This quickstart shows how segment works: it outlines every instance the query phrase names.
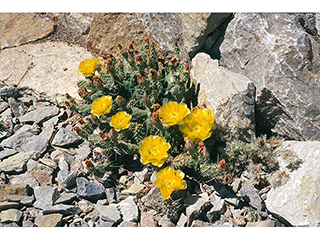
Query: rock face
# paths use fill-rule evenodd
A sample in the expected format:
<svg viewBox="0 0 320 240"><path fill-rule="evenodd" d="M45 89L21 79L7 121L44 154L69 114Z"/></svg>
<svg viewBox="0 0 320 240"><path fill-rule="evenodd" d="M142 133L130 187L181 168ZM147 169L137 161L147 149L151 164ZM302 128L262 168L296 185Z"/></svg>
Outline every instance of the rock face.
<svg viewBox="0 0 320 240"><path fill-rule="evenodd" d="M160 55L165 56L174 54L174 42L178 41L183 59L187 60L195 55L200 49L204 48L205 43L209 36L212 38L213 33L218 31L218 27L226 21L233 14L225 13L94 13L87 42L90 50L98 52L105 51L119 57L119 51L116 46L119 44L126 48L131 41L140 53L143 49L142 40L147 36L150 40L155 42L156 48L160 50ZM216 33L213 39L209 48L213 48L215 41L222 35Z"/></svg>
<svg viewBox="0 0 320 240"><path fill-rule="evenodd" d="M2 33L0 39L0 49L17 46L26 43L45 37L54 31L55 23L48 18L46 16L32 13L1 13L0 18L0 32Z"/></svg>
<svg viewBox="0 0 320 240"><path fill-rule="evenodd" d="M46 42L33 45L25 45L14 48L6 49L2 50L0 56L1 62L0 75L0 79L7 79L6 83L10 85L19 83L18 82L22 79L18 86L31 89L38 95L49 100L60 100L65 99L64 96L67 90L71 96L79 99L76 83L85 77L77 75L79 63L87 58L91 58L92 56L86 49L75 46L69 47L67 43L59 42Z"/></svg>
<svg viewBox="0 0 320 240"><path fill-rule="evenodd" d="M28 151L30 152L25 152L19 153L8 158L4 160L0 163L0 170L6 172L20 173L26 171L27 167L27 162L31 159L36 159L39 157L39 153L35 151Z"/></svg>
<svg viewBox="0 0 320 240"><path fill-rule="evenodd" d="M319 125L320 121L320 110L319 59L319 43L310 35L305 31L297 20L296 16L292 14L257 13L240 13L235 15L234 19L230 22L226 30L224 40L220 47L221 55L220 63L229 69L234 72L240 73L252 80L257 89L257 122L264 131L277 134L281 136L296 140L320 140L320 129Z"/></svg>
<svg viewBox="0 0 320 240"><path fill-rule="evenodd" d="M272 189L267 193L266 206L269 211L278 215L288 221L295 226L319 226L320 222L320 141L309 141L305 142L293 141L285 141L277 151L277 160L279 161L280 169L286 172L289 178L285 184Z"/></svg>
<svg viewBox="0 0 320 240"><path fill-rule="evenodd" d="M191 78L196 84L200 84L200 90L198 99L199 103L205 103L211 110L215 111L215 119L217 124L218 124L227 131L227 136L231 139L239 139L248 142L255 136L255 87L251 80L240 74L235 73L223 67L218 66L218 60L213 60L208 54L202 53L198 53L192 60Z"/></svg>

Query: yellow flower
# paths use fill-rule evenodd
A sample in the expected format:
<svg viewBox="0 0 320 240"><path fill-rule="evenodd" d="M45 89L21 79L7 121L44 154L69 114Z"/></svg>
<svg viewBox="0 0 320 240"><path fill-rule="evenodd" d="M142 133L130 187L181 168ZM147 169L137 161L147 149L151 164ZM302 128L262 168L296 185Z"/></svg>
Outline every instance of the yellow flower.
<svg viewBox="0 0 320 240"><path fill-rule="evenodd" d="M167 151L170 149L171 145L169 143L168 144L164 138L157 136L148 136L143 140L141 145L139 149L139 153L141 154L141 161L144 165L145 164L151 163L156 166L161 167L166 160L168 156L168 155Z"/></svg>
<svg viewBox="0 0 320 240"><path fill-rule="evenodd" d="M211 130L213 126L209 124L209 122L204 120L204 119L199 117L196 113L193 112L185 118L181 123L179 127L179 130L183 133L183 137L184 137L196 143L203 141L211 136L212 133Z"/></svg>
<svg viewBox="0 0 320 240"><path fill-rule="evenodd" d="M157 179L154 183L154 185L160 188L160 190L161 194L164 199L168 199L173 191L182 190L186 189L187 188L187 184L185 180L181 180L185 177L183 172L179 170L175 171L174 169L170 167L166 167L166 168L156 174Z"/></svg>
<svg viewBox="0 0 320 240"><path fill-rule="evenodd" d="M100 98L97 98L92 104L91 111L93 115L101 116L101 115L109 113L111 109L112 105L112 98L109 94L108 96L104 96Z"/></svg>
<svg viewBox="0 0 320 240"><path fill-rule="evenodd" d="M80 75L82 74L92 76L95 72L96 68L97 70L97 65L100 65L100 60L96 58L92 58L90 59L86 59L80 63L78 70L78 74Z"/></svg>
<svg viewBox="0 0 320 240"><path fill-rule="evenodd" d="M203 121L207 121L213 128L214 124L214 117L215 117L214 113L210 110L206 108L202 109L197 109L193 111L193 114L196 114L199 118L205 120Z"/></svg>
<svg viewBox="0 0 320 240"><path fill-rule="evenodd" d="M128 128L130 124L131 116L127 113L125 111L121 111L111 117L110 124L115 130L119 132L120 130Z"/></svg>
<svg viewBox="0 0 320 240"><path fill-rule="evenodd" d="M168 127L172 126L177 124L188 115L190 114L190 110L189 109L185 103L179 103L172 101L170 101L162 106L160 110L160 117L165 126Z"/></svg>

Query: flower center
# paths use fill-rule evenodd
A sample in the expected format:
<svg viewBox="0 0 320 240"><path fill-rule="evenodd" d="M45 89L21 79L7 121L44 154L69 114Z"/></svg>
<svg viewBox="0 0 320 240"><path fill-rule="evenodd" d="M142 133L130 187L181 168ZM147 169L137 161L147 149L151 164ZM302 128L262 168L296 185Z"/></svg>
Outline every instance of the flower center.
<svg viewBox="0 0 320 240"><path fill-rule="evenodd" d="M150 149L149 154L153 156L157 155L159 151L155 148L151 148L153 149Z"/></svg>
<svg viewBox="0 0 320 240"><path fill-rule="evenodd" d="M171 112L170 114L169 112L169 117L172 118L176 118L177 117L177 113L175 112Z"/></svg>
<svg viewBox="0 0 320 240"><path fill-rule="evenodd" d="M174 187L175 181L171 179L167 179L163 181L163 185L166 189L167 188L171 189L172 187L173 185Z"/></svg>

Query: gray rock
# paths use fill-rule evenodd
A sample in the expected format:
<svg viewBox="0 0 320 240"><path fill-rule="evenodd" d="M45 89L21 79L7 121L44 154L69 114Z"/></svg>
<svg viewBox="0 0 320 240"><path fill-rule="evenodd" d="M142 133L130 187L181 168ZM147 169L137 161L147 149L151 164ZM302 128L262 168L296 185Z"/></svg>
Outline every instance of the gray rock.
<svg viewBox="0 0 320 240"><path fill-rule="evenodd" d="M230 140L241 140L247 142L255 138L255 87L251 80L240 74L232 72L225 68L218 65L218 60L211 59L210 56L204 53L199 53L193 58L192 62L191 79L196 85L200 83L200 90L198 99L199 104L204 103L206 104L208 108L215 112L215 118L216 124L226 131L224 135Z"/></svg>
<svg viewBox="0 0 320 240"><path fill-rule="evenodd" d="M52 152L50 156L52 160L53 160L58 164L61 159L65 160L70 166L74 161L75 159L75 157L68 153L64 151L56 150Z"/></svg>
<svg viewBox="0 0 320 240"><path fill-rule="evenodd" d="M76 133L65 128L60 128L59 130L54 137L52 141L52 145L63 147L74 144L75 144L82 140L81 139Z"/></svg>
<svg viewBox="0 0 320 240"><path fill-rule="evenodd" d="M214 193L212 193L209 197L211 203L213 207L209 210L206 214L207 217L210 222L213 222L220 218L220 215L224 213L225 211L225 201L219 197Z"/></svg>
<svg viewBox="0 0 320 240"><path fill-rule="evenodd" d="M234 206L238 206L240 202L239 198L234 194L229 191L229 190L224 187L221 187L218 192L219 196L221 196L225 201L226 202Z"/></svg>
<svg viewBox="0 0 320 240"><path fill-rule="evenodd" d="M6 102L0 102L0 113L1 113L6 110L9 106L10 105Z"/></svg>
<svg viewBox="0 0 320 240"><path fill-rule="evenodd" d="M137 227L137 223L135 222L122 221L118 226L119 227Z"/></svg>
<svg viewBox="0 0 320 240"><path fill-rule="evenodd" d="M112 227L114 224L114 222L110 221L106 221L102 219L99 219L98 223L100 227Z"/></svg>
<svg viewBox="0 0 320 240"><path fill-rule="evenodd" d="M80 177L76 179L77 190L77 194L81 197L85 198L91 201L95 201L101 198L105 195L104 189L92 182L90 182L86 179L82 177Z"/></svg>
<svg viewBox="0 0 320 240"><path fill-rule="evenodd" d="M241 197L253 207L258 210L263 211L264 211L265 207L265 203L264 202L261 198L259 194L257 189L255 188L251 182L252 181L247 181L240 190L238 194Z"/></svg>
<svg viewBox="0 0 320 240"><path fill-rule="evenodd" d="M56 181L61 182L68 176L70 172L69 171L69 165L67 161L66 161L62 158L60 158L58 164L60 170L59 171L57 176Z"/></svg>
<svg viewBox="0 0 320 240"><path fill-rule="evenodd" d="M80 200L80 201L76 203L76 206L80 208L83 212L86 212L86 209L93 207L93 205L90 201L83 199Z"/></svg>
<svg viewBox="0 0 320 240"><path fill-rule="evenodd" d="M188 219L188 223L187 226L190 226L192 222L202 214L208 211L212 206L212 205L209 199L208 193L205 192L198 196L194 195L188 197L184 199L184 204L188 205L186 208L186 215Z"/></svg>
<svg viewBox="0 0 320 240"><path fill-rule="evenodd" d="M50 208L53 204L59 197L59 193L57 189L51 186L39 186L35 188L34 189L34 193L36 200L36 201L33 205L38 208L43 209Z"/></svg>
<svg viewBox="0 0 320 240"><path fill-rule="evenodd" d="M80 99L77 93L77 88L76 84L80 79L84 79L84 76L78 76L77 72L80 62L87 58L92 58L92 54L84 48L75 45L71 46L64 42L47 42L37 44L25 45L14 48L3 49L1 53L1 59L4 67L0 69L0 79L4 79L12 73L11 77L5 82L10 85L17 84L18 82L25 73L27 68L33 63L33 68L29 70L20 83L19 87L23 88L23 93L31 93L43 99L52 100L65 101L65 97L64 95L66 91L73 97ZM53 66L49 70L47 66ZM62 70L65 68L69 69L66 71ZM18 68L14 67L16 66L21 66Z"/></svg>
<svg viewBox="0 0 320 240"><path fill-rule="evenodd" d="M17 153L18 152L14 149L8 148L4 148L4 149L0 151L0 160L4 159L5 158L9 157Z"/></svg>
<svg viewBox="0 0 320 240"><path fill-rule="evenodd" d="M186 227L188 220L187 216L183 213L180 215L180 217L177 223L176 227Z"/></svg>
<svg viewBox="0 0 320 240"><path fill-rule="evenodd" d="M77 197L77 194L70 192L63 192L60 196L54 203L55 204L69 204L73 202Z"/></svg>
<svg viewBox="0 0 320 240"><path fill-rule="evenodd" d="M12 136L2 141L1 144L2 147L12 148L18 151L19 152L24 152L33 150L38 151L42 154L46 149L48 145L49 140L51 136L50 133L52 134L53 129L49 131L43 131L40 135L36 135L32 129L31 129L24 131L20 131Z"/></svg>
<svg viewBox="0 0 320 240"><path fill-rule="evenodd" d="M46 128L50 129L54 128L57 124L59 120L59 117L57 116L55 116L53 117L48 120L44 122L43 123L43 127Z"/></svg>
<svg viewBox="0 0 320 240"><path fill-rule="evenodd" d="M19 91L16 87L13 86L10 86L6 87L0 88L0 96L5 96L9 98L11 97L15 98L18 95Z"/></svg>
<svg viewBox="0 0 320 240"><path fill-rule="evenodd" d="M134 200L134 198L133 196L129 196L124 200L120 201L118 204L120 212L122 216L123 221L134 222L138 220L139 215L139 211L137 206Z"/></svg>
<svg viewBox="0 0 320 240"><path fill-rule="evenodd" d="M9 98L8 99L8 103L15 117L19 117L20 116L20 112L22 112L19 110L22 110L19 105L16 99L12 97L11 97Z"/></svg>
<svg viewBox="0 0 320 240"><path fill-rule="evenodd" d="M159 221L158 220L158 224L162 227L174 227L174 225L166 215L162 217L161 217Z"/></svg>
<svg viewBox="0 0 320 240"><path fill-rule="evenodd" d="M287 181L280 179L280 175L273 176L274 179L269 180L273 182L276 181L283 182L283 184L279 184L274 187L267 193L266 206L269 211L277 216L277 218L284 219L294 226L319 226L320 206L319 202L320 196L320 170L319 166L320 156L320 141L308 141L304 142L294 141L285 141L276 151L277 161L279 162L280 170L284 173L281 175L287 175Z"/></svg>
<svg viewBox="0 0 320 240"><path fill-rule="evenodd" d="M17 202L27 206L32 206L33 203L35 199L34 196L28 196L12 195L6 195L4 199L10 202Z"/></svg>
<svg viewBox="0 0 320 240"><path fill-rule="evenodd" d="M111 204L107 206L103 206L103 208L100 212L99 214L102 220L107 221L114 223L117 223L121 221L121 217L120 212L118 209L118 206L115 204Z"/></svg>
<svg viewBox="0 0 320 240"><path fill-rule="evenodd" d="M64 188L70 189L76 186L76 180L80 175L81 177L82 173L80 169L77 169L75 170L70 173L60 182L61 186L66 187Z"/></svg>
<svg viewBox="0 0 320 240"><path fill-rule="evenodd" d="M3 222L19 222L21 220L23 213L22 211L15 209L9 209L0 212L0 221Z"/></svg>
<svg viewBox="0 0 320 240"><path fill-rule="evenodd" d="M105 193L106 191L106 196L109 203L113 202L114 200L115 202L116 193L114 188L106 188Z"/></svg>
<svg viewBox="0 0 320 240"><path fill-rule="evenodd" d="M40 217L38 216L43 216L43 211L39 209L35 208L27 208L26 213L27 213L33 218Z"/></svg>
<svg viewBox="0 0 320 240"><path fill-rule="evenodd" d="M38 159L39 155L39 152L35 151L29 151L27 152L22 152L14 155L4 160L0 163L0 170L4 172L11 173L20 173L26 171L27 167L27 162L31 159Z"/></svg>
<svg viewBox="0 0 320 240"><path fill-rule="evenodd" d="M138 172L134 172L134 183L137 183L142 184L146 181L147 181L150 176L149 176L148 172L148 168L143 169L142 171Z"/></svg>
<svg viewBox="0 0 320 240"><path fill-rule="evenodd" d="M63 216L62 214L56 213L55 214L51 214L40 216L35 219L35 225L39 227L55 227L60 226Z"/></svg>
<svg viewBox="0 0 320 240"><path fill-rule="evenodd" d="M76 148L75 149L76 152L75 159L81 161L85 160L87 157L88 159L88 157L91 152L90 145L88 141L86 139L83 143L79 144L80 145Z"/></svg>
<svg viewBox="0 0 320 240"><path fill-rule="evenodd" d="M35 226L33 222L29 220L25 220L27 221L22 221L22 227L34 227Z"/></svg>
<svg viewBox="0 0 320 240"><path fill-rule="evenodd" d="M143 190L145 187L145 185L137 183L133 183L129 188L122 191L120 192L123 194L136 194Z"/></svg>
<svg viewBox="0 0 320 240"><path fill-rule="evenodd" d="M58 107L54 106L45 106L47 107L42 107L33 111L27 113L20 117L19 116L19 121L23 123L24 122L31 122L40 123L45 120L58 114L60 110Z"/></svg>
<svg viewBox="0 0 320 240"><path fill-rule="evenodd" d="M319 60L320 58L319 43L310 35L305 30L298 21L297 16L286 13L238 13L228 25L225 33L224 40L220 47L221 55L220 64L235 72L240 73L252 80L257 89L257 112L256 110L258 128L262 131L271 133L297 140L320 140L319 116L320 110L320 103L319 94L320 88L318 83L319 79L318 75L320 68Z"/></svg>
<svg viewBox="0 0 320 240"><path fill-rule="evenodd" d="M232 183L231 186L233 191L236 193L239 191L242 185L242 180L240 178L236 178Z"/></svg>
<svg viewBox="0 0 320 240"><path fill-rule="evenodd" d="M47 214L58 213L65 215L73 215L81 213L81 209L73 205L61 204L57 204L43 209L43 214Z"/></svg>
<svg viewBox="0 0 320 240"><path fill-rule="evenodd" d="M141 227L156 227L156 224L154 220L153 214L149 212L141 212L141 216L140 221Z"/></svg>
<svg viewBox="0 0 320 240"><path fill-rule="evenodd" d="M0 211L1 211L14 208L20 208L20 204L16 202L11 202L3 201L5 202L0 202Z"/></svg>
<svg viewBox="0 0 320 240"><path fill-rule="evenodd" d="M272 220L269 219L267 220L255 222L248 222L246 225L246 227L275 227L275 222Z"/></svg>
<svg viewBox="0 0 320 240"><path fill-rule="evenodd" d="M39 186L39 184L35 178L33 177L31 173L26 172L26 173L21 174L17 175L15 175L10 179L10 183L13 184L27 184L31 187L34 188L38 186Z"/></svg>

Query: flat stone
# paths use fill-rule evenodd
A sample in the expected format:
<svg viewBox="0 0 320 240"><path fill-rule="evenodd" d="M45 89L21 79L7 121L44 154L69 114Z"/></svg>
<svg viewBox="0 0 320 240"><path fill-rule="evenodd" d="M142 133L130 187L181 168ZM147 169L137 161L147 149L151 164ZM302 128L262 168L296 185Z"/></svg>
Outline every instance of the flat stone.
<svg viewBox="0 0 320 240"><path fill-rule="evenodd" d="M133 183L127 190L124 190L120 193L125 194L136 194L143 190L145 187L145 185L137 183Z"/></svg>
<svg viewBox="0 0 320 240"><path fill-rule="evenodd" d="M17 153L18 152L14 149L8 148L4 148L4 149L0 151L0 160L4 159L5 158L9 157Z"/></svg>
<svg viewBox="0 0 320 240"><path fill-rule="evenodd" d="M57 124L59 120L59 117L57 116L55 116L46 121L42 123L43 127L46 128L50 129L55 127ZM61 109L60 110L61 112Z"/></svg>
<svg viewBox="0 0 320 240"><path fill-rule="evenodd" d="M17 202L27 206L32 206L33 203L35 199L34 196L29 196L13 195L6 195L4 199L10 202Z"/></svg>
<svg viewBox="0 0 320 240"><path fill-rule="evenodd" d="M4 172L11 173L20 173L26 171L27 167L27 162L31 159L38 159L39 155L39 152L35 151L30 151L28 152L22 152L14 155L4 160L0 163L0 170Z"/></svg>
<svg viewBox="0 0 320 240"><path fill-rule="evenodd" d="M18 118L21 123L26 122L34 122L38 124L39 123L47 119L56 115L60 112L60 109L58 107L54 106L45 106L30 112L29 112Z"/></svg>
<svg viewBox="0 0 320 240"><path fill-rule="evenodd" d="M29 185L21 184L12 185L6 184L1 184L0 187L0 202L4 201L6 199L4 199L6 195L17 195L28 196L30 192L30 188Z"/></svg>
<svg viewBox="0 0 320 240"><path fill-rule="evenodd" d="M65 128L60 128L59 130L54 137L52 141L52 145L63 147L74 144L78 143L81 139L76 133Z"/></svg>
<svg viewBox="0 0 320 240"><path fill-rule="evenodd" d="M56 162L58 164L61 159L65 160L69 165L73 163L75 161L75 157L72 155L64 151L56 150L52 152L50 156L52 160Z"/></svg>
<svg viewBox="0 0 320 240"><path fill-rule="evenodd" d="M36 200L36 201L33 205L38 208L43 209L50 208L53 204L59 197L59 193L57 189L51 186L39 186L34 189L34 193Z"/></svg>
<svg viewBox="0 0 320 240"><path fill-rule="evenodd" d="M81 213L81 209L73 205L61 204L58 204L51 206L47 208L43 209L43 214L59 213L65 215L73 215Z"/></svg>
<svg viewBox="0 0 320 240"><path fill-rule="evenodd" d="M0 88L0 96L5 96L9 98L11 97L15 98L18 95L19 91L17 88L18 87L13 86L10 86L6 87Z"/></svg>
<svg viewBox="0 0 320 240"><path fill-rule="evenodd" d="M0 40L0 49L17 46L43 38L47 36L54 31L54 26L55 26L54 22L45 16L39 14L29 13L2 13L0 21L1 23L0 28L2 33Z"/></svg>
<svg viewBox="0 0 320 240"><path fill-rule="evenodd" d="M15 175L10 179L10 183L14 185L17 184L27 184L31 187L34 188L38 186L39 186L39 184L35 178L36 177L33 177L31 173L25 172L25 173L17 175Z"/></svg>
<svg viewBox="0 0 320 240"><path fill-rule="evenodd" d="M23 111L22 107L20 106L19 105L19 104L15 98L11 97L9 98L8 99L8 103L13 113L14 117L19 117L21 112Z"/></svg>
<svg viewBox="0 0 320 240"><path fill-rule="evenodd" d="M98 223L100 226L101 227L112 227L114 224L114 222L109 221L105 221L101 219L99 219Z"/></svg>
<svg viewBox="0 0 320 240"><path fill-rule="evenodd" d="M103 206L103 208L99 214L102 220L107 221L114 223L117 223L121 221L121 217L120 212L118 209L118 208L117 204L109 204L111 205Z"/></svg>
<svg viewBox="0 0 320 240"><path fill-rule="evenodd" d="M135 222L122 221L118 226L119 227L137 227L137 223Z"/></svg>
<svg viewBox="0 0 320 240"><path fill-rule="evenodd" d="M253 207L258 210L263 211L265 208L265 204L263 200L261 198L257 190L250 181L247 181L240 190L238 194L241 197Z"/></svg>
<svg viewBox="0 0 320 240"><path fill-rule="evenodd" d="M159 221L158 220L158 224L162 227L174 227L174 225L166 215L162 217L161 217Z"/></svg>
<svg viewBox="0 0 320 240"><path fill-rule="evenodd" d="M2 141L1 144L2 147L12 148L18 151L19 152L25 152L33 150L42 153L45 151L48 145L53 129L49 130L45 130L37 136L32 129L31 129L24 131L20 131L8 138Z"/></svg>
<svg viewBox="0 0 320 240"><path fill-rule="evenodd" d="M143 169L141 172L134 172L134 183L137 183L142 184L146 181L147 181L149 176L148 175L148 168Z"/></svg>
<svg viewBox="0 0 320 240"><path fill-rule="evenodd" d="M90 145L88 141L86 139L83 143L79 144L80 145L76 148L75 149L76 153L75 158L77 160L82 161L88 158L88 157L91 152Z"/></svg>
<svg viewBox="0 0 320 240"><path fill-rule="evenodd" d="M0 211L1 211L13 208L20 208L20 204L16 202L10 202L4 201L6 202L0 202Z"/></svg>
<svg viewBox="0 0 320 240"><path fill-rule="evenodd" d="M25 220L27 221L22 221L22 227L34 227L35 226L33 222L29 220Z"/></svg>
<svg viewBox="0 0 320 240"><path fill-rule="evenodd" d="M271 220L267 219L269 220L260 221L256 222L248 222L246 225L246 227L275 227L275 222Z"/></svg>
<svg viewBox="0 0 320 240"><path fill-rule="evenodd" d="M92 182L90 182L86 179L82 177L80 177L76 179L77 190L77 194L81 197L85 198L91 201L95 201L104 196L105 194L104 189Z"/></svg>
<svg viewBox="0 0 320 240"><path fill-rule="evenodd" d="M215 195L215 193L214 193L209 196L210 201L213 206L206 214L207 217L210 222L213 222L220 218L220 215L224 213L225 211L225 203L224 199L222 199Z"/></svg>
<svg viewBox="0 0 320 240"><path fill-rule="evenodd" d="M56 214L51 214L40 216L35 219L35 225L39 227L55 227L60 226L63 215L58 213L54 213Z"/></svg>
<svg viewBox="0 0 320 240"><path fill-rule="evenodd" d="M76 186L76 179L80 176L81 176L82 173L80 169L77 169L75 170L70 173L60 182L61 186L65 187L66 188L70 189Z"/></svg>
<svg viewBox="0 0 320 240"><path fill-rule="evenodd" d="M0 113L1 113L9 107L9 104L6 102L0 102Z"/></svg>
<svg viewBox="0 0 320 240"><path fill-rule="evenodd" d="M267 209L278 218L285 220L294 226L319 226L320 220L320 205L319 201L320 197L320 145L319 141L286 141L277 148L275 153L280 169L281 174L283 179L278 175L271 176L269 180L273 183L281 182L281 184L274 184L274 185L267 194L266 205Z"/></svg>
<svg viewBox="0 0 320 240"><path fill-rule="evenodd" d="M185 199L184 198L184 203L188 205L186 209L186 215L188 219L188 225L186 226L190 226L193 220L195 220L198 216L204 212L208 211L212 206L211 201L210 203L209 197L207 192L205 192L198 196L190 196Z"/></svg>
<svg viewBox="0 0 320 240"><path fill-rule="evenodd" d="M25 87L24 93L32 93L43 99L54 101L64 101L66 100L64 95L67 91L72 97L80 99L79 95L77 93L77 82L86 77L77 75L79 63L85 59L94 57L84 48L75 45L71 46L64 42L44 42L46 43L29 44L13 48L4 49L1 53L1 58L2 66L0 70L0 79L4 79L10 76L6 83L9 85L17 84L18 82L26 72L29 66L34 66L27 73L19 84L19 87ZM19 65L19 68L14 67Z"/></svg>
<svg viewBox="0 0 320 240"><path fill-rule="evenodd" d="M56 200L54 204L69 204L73 202L77 197L77 194L70 192L63 192L57 200Z"/></svg>
<svg viewBox="0 0 320 240"><path fill-rule="evenodd" d="M183 213L180 215L180 217L177 223L176 227L186 227L188 220L187 216Z"/></svg>
<svg viewBox="0 0 320 240"><path fill-rule="evenodd" d="M140 221L141 227L156 227L156 224L153 217L153 214L146 212L141 212L141 219Z"/></svg>
<svg viewBox="0 0 320 240"><path fill-rule="evenodd" d="M23 213L22 211L15 209L9 209L0 212L0 221L3 222L19 222L21 220Z"/></svg>
<svg viewBox="0 0 320 240"><path fill-rule="evenodd" d="M39 162L40 162L45 165L53 169L56 169L58 167L55 161L51 160L52 159L41 158L40 160L39 158Z"/></svg>
<svg viewBox="0 0 320 240"><path fill-rule="evenodd" d="M62 181L70 174L69 169L69 165L67 161L66 161L62 158L60 159L59 160L58 165L60 170L59 171L57 176L56 181L60 182Z"/></svg>
<svg viewBox="0 0 320 240"><path fill-rule="evenodd" d="M123 221L133 222L138 220L139 215L139 211L137 206L134 200L134 198L133 196L129 196L124 200L123 200L119 203L118 204L120 210L121 216L122 214Z"/></svg>

